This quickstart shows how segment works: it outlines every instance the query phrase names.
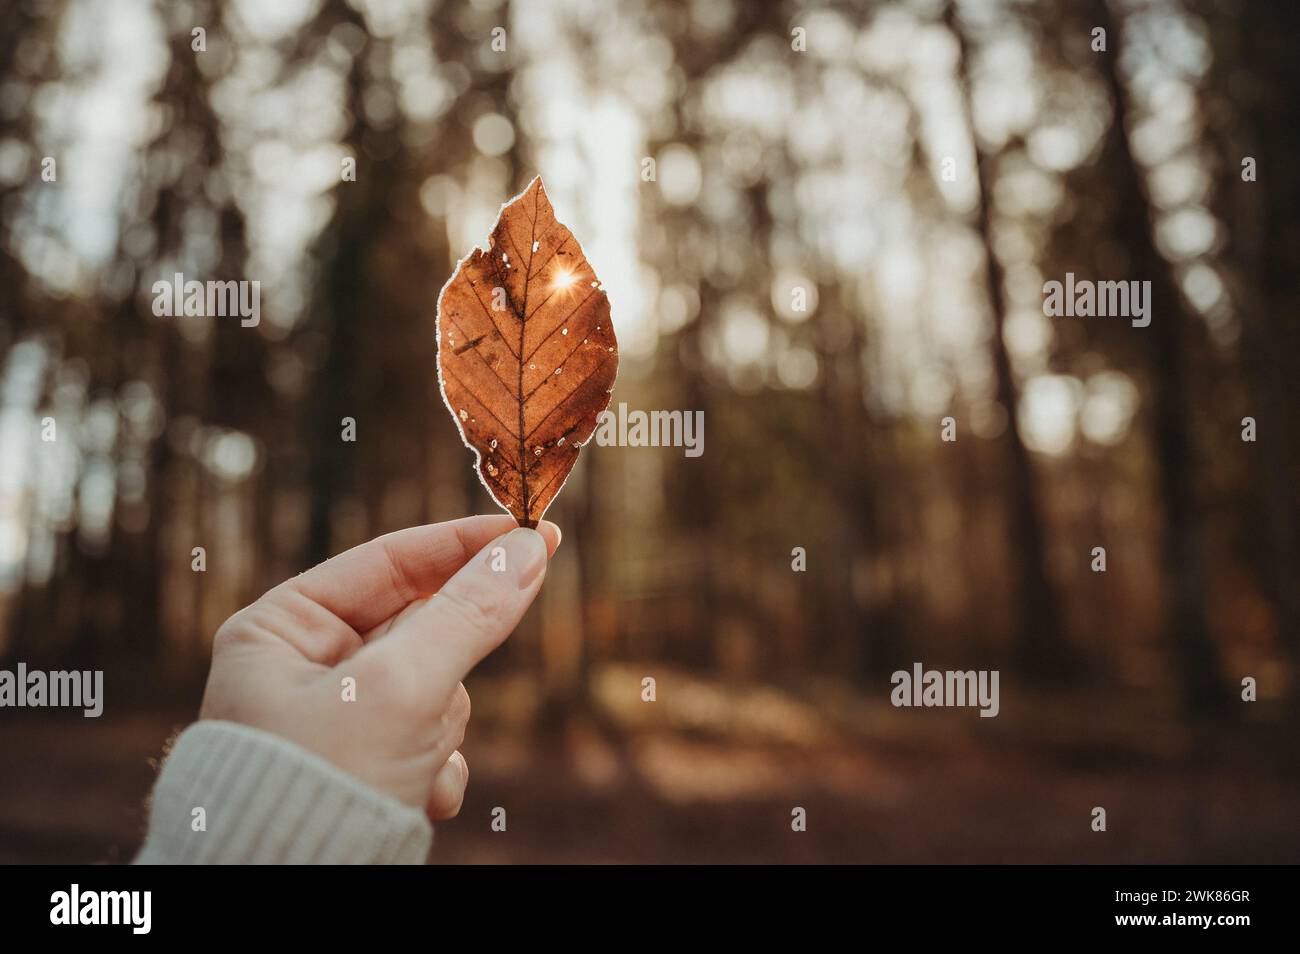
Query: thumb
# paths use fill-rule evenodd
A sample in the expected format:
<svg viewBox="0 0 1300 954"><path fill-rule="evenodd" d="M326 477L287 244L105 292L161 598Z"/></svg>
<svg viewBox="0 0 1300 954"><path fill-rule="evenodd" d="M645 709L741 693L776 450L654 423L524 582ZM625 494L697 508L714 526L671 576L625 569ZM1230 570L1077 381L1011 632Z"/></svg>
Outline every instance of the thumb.
<svg viewBox="0 0 1300 954"><path fill-rule="evenodd" d="M396 626L385 638L363 649L373 663L411 673L435 699L451 692L476 664L509 636L539 591L547 564L547 548L543 537L535 529L517 528L491 541L466 563L432 598Z"/></svg>

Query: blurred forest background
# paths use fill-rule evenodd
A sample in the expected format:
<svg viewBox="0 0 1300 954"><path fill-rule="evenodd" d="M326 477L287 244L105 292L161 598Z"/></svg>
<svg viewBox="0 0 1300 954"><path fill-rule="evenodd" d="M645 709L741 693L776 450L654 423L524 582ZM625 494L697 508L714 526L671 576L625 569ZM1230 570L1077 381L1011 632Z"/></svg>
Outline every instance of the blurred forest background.
<svg viewBox="0 0 1300 954"><path fill-rule="evenodd" d="M436 295L458 258L485 240L500 205L538 174L608 290L623 356L614 405L705 411L705 449L589 447L549 515L566 533L541 598L511 641L469 681L476 711L465 750L474 774L463 815L437 831L435 861L1300 861L1298 500L1300 4L1232 0L937 0L792 3L727 0L0 0L0 654L8 666L105 669L106 714L0 710L0 861L126 860L135 848L161 742L196 713L213 633L226 616L281 580L351 545L398 527L494 510L437 394L433 336ZM929 668L1001 670L1001 716L889 706L889 673L919 660ZM1041 286L1066 275L1152 282L1154 321L1044 317ZM261 320L153 316L151 286L179 271L188 279L261 281ZM488 831L493 805L510 807L509 835ZM808 832L790 831L792 807L808 808ZM1089 830L1096 805L1109 811L1107 834ZM1243 678L1257 679L1259 702L1240 701ZM643 677L657 678L657 702L641 702ZM356 443L340 440L342 418L356 419Z"/></svg>

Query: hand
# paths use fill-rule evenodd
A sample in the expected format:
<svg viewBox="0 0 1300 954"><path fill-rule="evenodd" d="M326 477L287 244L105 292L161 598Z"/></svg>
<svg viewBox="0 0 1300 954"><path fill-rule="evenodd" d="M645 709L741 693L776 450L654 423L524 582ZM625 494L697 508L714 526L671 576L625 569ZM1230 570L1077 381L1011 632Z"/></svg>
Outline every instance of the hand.
<svg viewBox="0 0 1300 954"><path fill-rule="evenodd" d="M274 733L318 754L373 787L425 811L436 821L458 813L469 773L459 749L470 712L469 696L460 680L511 633L541 587L549 557L560 544L559 528L543 521L537 530L517 528L511 516L476 516L392 533L354 548L278 586L228 619L215 635L212 664L200 717L238 722Z"/></svg>

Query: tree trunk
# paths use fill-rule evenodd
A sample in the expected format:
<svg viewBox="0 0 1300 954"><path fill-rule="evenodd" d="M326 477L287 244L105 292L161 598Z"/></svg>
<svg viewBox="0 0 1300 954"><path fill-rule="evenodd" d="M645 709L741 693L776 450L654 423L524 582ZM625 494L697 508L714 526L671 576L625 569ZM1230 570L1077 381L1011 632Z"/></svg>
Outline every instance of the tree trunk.
<svg viewBox="0 0 1300 954"><path fill-rule="evenodd" d="M1063 679L1070 671L1068 652L1061 627L1058 603L1048 573L1040 497L1031 459L1023 441L1018 406L1018 391L1004 335L1007 306L1004 285L1005 273L996 253L992 236L994 169L997 159L981 149L975 123L971 70L971 43L950 1L945 11L945 20L959 45L958 73L963 90L964 107L977 167L979 196L975 226L985 248L986 273L985 279L993 328L990 344L996 382L996 399L1006 413L1007 427L1002 441L1006 471L1005 515L1019 603L1018 656L1026 670L1044 678Z"/></svg>
<svg viewBox="0 0 1300 954"><path fill-rule="evenodd" d="M1117 211L1116 232L1129 243L1133 275L1151 282L1151 300L1156 310L1148 328L1137 330L1147 338L1154 395L1152 414L1153 443L1158 469L1158 485L1165 512L1162 557L1168 602L1166 626L1179 669L1184 700L1190 711L1203 712L1219 708L1224 703L1217 654L1210 637L1204 607L1205 578L1202 550L1202 528L1195 495L1195 460L1190 428L1185 333L1188 317L1170 267L1156 247L1144 173L1133 154L1126 123L1130 110L1129 94L1117 71L1121 34L1105 0L1091 0L1092 19L1111 39L1111 50L1098 55L1098 64L1114 105L1114 116L1101 162L1111 173Z"/></svg>

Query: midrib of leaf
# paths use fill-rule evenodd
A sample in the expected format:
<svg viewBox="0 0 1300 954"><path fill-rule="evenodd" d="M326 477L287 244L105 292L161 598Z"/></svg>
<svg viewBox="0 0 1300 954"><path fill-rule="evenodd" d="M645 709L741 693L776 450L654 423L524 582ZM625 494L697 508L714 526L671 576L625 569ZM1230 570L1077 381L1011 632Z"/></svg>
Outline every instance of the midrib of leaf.
<svg viewBox="0 0 1300 954"><path fill-rule="evenodd" d="M531 218L523 299L519 314L519 354L517 394L519 443L518 447L525 527L530 524L531 501L528 488L525 428L524 385L524 363L523 356L525 344L527 305L531 282L533 260L535 255L536 227L541 186L540 181L535 184L533 214Z"/></svg>

